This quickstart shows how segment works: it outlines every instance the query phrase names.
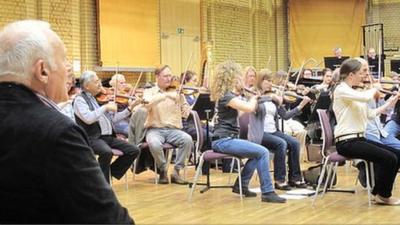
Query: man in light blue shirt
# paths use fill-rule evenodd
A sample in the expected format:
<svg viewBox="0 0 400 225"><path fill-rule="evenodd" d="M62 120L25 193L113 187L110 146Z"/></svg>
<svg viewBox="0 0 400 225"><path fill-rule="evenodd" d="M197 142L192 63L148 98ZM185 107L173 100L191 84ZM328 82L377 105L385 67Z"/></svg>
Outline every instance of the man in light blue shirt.
<svg viewBox="0 0 400 225"><path fill-rule="evenodd" d="M113 101L100 106L95 98L95 96L101 91L101 83L95 72L91 71L85 71L80 78L82 93L76 97L74 103L75 119L78 125L85 129L89 137L91 147L93 148L95 154L99 155L98 160L105 177L108 182L110 174L119 180L123 176L132 164L134 159L138 156L139 150L137 146L132 145L125 141L118 139L115 134L113 124L127 117L131 114L130 110L140 101L136 101L132 103L123 111L117 113L117 105ZM120 150L123 154L110 165L113 154L112 149Z"/></svg>

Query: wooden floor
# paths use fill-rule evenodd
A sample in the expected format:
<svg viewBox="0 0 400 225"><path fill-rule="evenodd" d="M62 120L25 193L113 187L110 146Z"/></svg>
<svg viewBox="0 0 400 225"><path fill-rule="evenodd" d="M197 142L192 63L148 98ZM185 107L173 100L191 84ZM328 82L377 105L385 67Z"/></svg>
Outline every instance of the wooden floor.
<svg viewBox="0 0 400 225"><path fill-rule="evenodd" d="M356 188L356 194L328 192L322 199L318 198L315 208L311 207L311 197L299 200L290 200L285 204L274 204L261 202L260 197L252 198L246 198L241 202L238 195L232 193L230 189L213 189L203 194L198 193L202 185L196 190L192 202L188 202L189 187L172 184L166 185L154 185L154 172L148 171L135 176L137 180L133 181L131 172L128 173L129 189L125 190L124 179L114 182L113 188L122 205L127 208L138 224L400 224L400 206L383 206L373 205L369 208L367 192L359 184ZM353 188L356 176L356 169L349 167L341 167L339 171L337 188ZM225 184L228 180L228 174L224 174L220 171L211 170L212 184ZM396 183L393 195L400 198L400 188ZM187 177L191 180L194 174L194 167L189 167ZM250 187L257 187L257 182L254 178ZM279 195L285 193L278 191ZM301 167L311 166L306 164Z"/></svg>

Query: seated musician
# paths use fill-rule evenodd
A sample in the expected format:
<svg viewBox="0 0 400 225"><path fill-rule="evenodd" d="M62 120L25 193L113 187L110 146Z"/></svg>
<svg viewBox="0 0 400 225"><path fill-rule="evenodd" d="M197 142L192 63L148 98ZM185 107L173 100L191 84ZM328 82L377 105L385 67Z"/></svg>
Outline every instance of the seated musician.
<svg viewBox="0 0 400 225"><path fill-rule="evenodd" d="M190 108L183 95L175 90L169 90L171 83L172 74L171 69L167 64L156 69L155 73L156 79L156 86L145 90L143 97L148 104L145 105L148 111L148 115L144 126L147 128L146 141L149 145L151 153L158 166L160 176L159 181L160 184L168 184L168 174L166 161L162 145L164 143L169 143L178 148L176 155L175 167L171 176L171 182L179 184L188 184L180 175L180 170L185 167L185 162L192 148L193 144L191 136L183 131L182 130L182 118L187 118L190 113Z"/></svg>
<svg viewBox="0 0 400 225"><path fill-rule="evenodd" d="M116 94L125 95L129 95L132 88L129 84L126 83L126 80L124 75L120 74L114 74L109 82L109 83L114 91L116 87L118 89ZM125 117L127 118L122 119L114 124L114 128L116 133L118 134L122 134L126 137L128 137L129 129L129 117ZM124 99L120 98L117 97L117 101L119 100L121 104L118 104L118 112L122 111L128 107L128 99Z"/></svg>
<svg viewBox="0 0 400 225"><path fill-rule="evenodd" d="M399 74L397 72L393 71L391 71L390 74L390 76L393 82L399 82ZM393 86L392 91L396 91L399 90L399 84L397 83L398 84L393 84Z"/></svg>
<svg viewBox="0 0 400 225"><path fill-rule="evenodd" d="M343 52L341 47L337 47L333 49L334 56L338 59L342 59L343 55Z"/></svg>
<svg viewBox="0 0 400 225"><path fill-rule="evenodd" d="M393 186L398 170L398 155L388 150L386 146L365 139L365 133L368 120L373 119L386 110L396 99L394 98L383 105L375 109L368 108L367 104L377 92L377 88L361 91L352 89L352 86L358 85L368 74L368 64L365 59L357 58L352 58L344 61L340 67L341 81L334 91L333 109L338 123L335 128L334 133L336 144L336 149L339 154L349 158L358 158L373 162L377 166L375 187L373 187L372 194L375 195L375 202L380 204L391 205L400 205L400 200L392 197L392 192Z"/></svg>
<svg viewBox="0 0 400 225"><path fill-rule="evenodd" d="M301 77L304 78L311 78L313 73L311 69L307 69L307 68L303 70Z"/></svg>
<svg viewBox="0 0 400 225"><path fill-rule="evenodd" d="M211 100L216 102L216 107L217 115L215 121L214 135L212 145L213 151L248 158L241 172L241 179L244 197L256 197L257 194L249 190L249 183L256 168L259 177L260 187L262 194L261 198L262 202L283 203L287 200L280 197L275 193L268 170L269 166L269 150L258 144L245 140L239 138L239 129L238 120L239 112L254 112L257 107L257 100L258 96L252 96L248 102L239 97L244 86L240 65L231 61L227 61L217 66L216 73L211 84ZM232 192L239 193L239 180L236 179Z"/></svg>
<svg viewBox="0 0 400 225"><path fill-rule="evenodd" d="M311 87L311 89L313 89L317 91L318 92L325 92L330 91L333 85L333 79L332 70L329 68L324 68L322 71L323 75L323 79L321 84L317 84Z"/></svg>
<svg viewBox="0 0 400 225"><path fill-rule="evenodd" d="M98 160L103 173L108 183L110 174L119 180L125 173L139 153L139 149L135 146L130 144L125 141L116 138L113 123L130 115L130 110L139 103L139 100L132 102L128 108L121 112L117 113L117 106L114 102L110 102L101 106L97 103L95 96L101 91L101 83L95 72L91 71L84 71L80 78L82 93L75 98L74 104L75 118L78 125L85 129L89 137L91 147L98 156ZM110 165L111 160L113 156L112 148L118 149L124 153L124 155L119 157Z"/></svg>
<svg viewBox="0 0 400 225"><path fill-rule="evenodd" d="M68 64L67 65L67 88L69 99L66 101L58 103L57 105L60 109L62 113L71 119L75 122L75 118L74 111L72 103L77 93L77 89L75 86L75 80L73 72L72 64L70 63Z"/></svg>
<svg viewBox="0 0 400 225"><path fill-rule="evenodd" d="M307 131L302 123L292 118L288 118L290 119L284 120L284 124L282 129L282 123L278 123L279 127L279 129L289 136L293 136L294 137L299 141L300 145L300 157L303 161L307 161L306 149L306 145ZM278 70L275 75L275 78L273 83L277 83L279 86L283 86L284 82L288 75L286 71ZM272 76L272 72L270 72L267 68L266 74L270 74L270 76Z"/></svg>
<svg viewBox="0 0 400 225"><path fill-rule="evenodd" d="M257 86L260 92L269 95L265 95L259 100L257 109L254 113L250 114L250 120L248 138L249 140L264 146L274 153L274 170L275 188L282 190L291 190L290 186L298 188L303 188L307 186L303 181L300 168L300 143L293 137L285 134L278 130L278 115L284 119L288 119L299 113L302 109L310 100L308 97L304 97L300 105L292 110L288 111L282 106L283 98L277 94L271 93L273 77L264 70L260 70ZM289 155L288 159L289 173L289 184L286 183L286 155L287 149Z"/></svg>
<svg viewBox="0 0 400 225"><path fill-rule="evenodd" d="M386 146L389 151L396 152L396 151L400 153L400 140L396 138L393 134L390 134L386 131L384 129L379 117L375 117L375 118L368 120L365 135L366 139L372 141L379 143ZM368 107L371 109L375 109L385 104L385 99L384 101L385 96L381 94L376 94L372 100L368 102ZM366 187L366 182L365 165L364 163L360 163L354 162L359 170L359 176L358 176L360 183L363 187ZM388 101L392 101L393 105L398 100L388 99ZM397 96L392 97L397 99Z"/></svg>
<svg viewBox="0 0 400 225"><path fill-rule="evenodd" d="M254 87L256 84L257 73L256 69L252 66L247 66L244 70L244 76L245 84L244 82L245 87L250 89Z"/></svg>

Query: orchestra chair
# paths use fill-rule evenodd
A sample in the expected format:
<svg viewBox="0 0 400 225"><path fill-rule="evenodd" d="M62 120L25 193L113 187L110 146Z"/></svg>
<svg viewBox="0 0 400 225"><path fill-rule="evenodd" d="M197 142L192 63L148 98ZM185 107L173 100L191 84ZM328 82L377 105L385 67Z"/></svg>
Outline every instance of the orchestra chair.
<svg viewBox="0 0 400 225"><path fill-rule="evenodd" d="M240 129L239 134L239 138L244 140L248 140L248 133L249 119L250 113L243 113L239 118L239 125ZM270 150L269 152L270 166L270 172L273 172L273 166L274 152L273 154ZM258 176L256 176L256 179L258 179Z"/></svg>
<svg viewBox="0 0 400 225"><path fill-rule="evenodd" d="M169 166L171 163L173 151L175 148L176 147L171 144L167 143L162 144L165 155L165 156L167 159L167 167L166 169L168 172ZM135 160L133 164L133 180L135 180L136 169L137 167L138 161L143 150L144 151L150 151L149 146L147 142L143 142L139 145L140 151L140 152L138 156ZM157 165L155 159L154 161L154 166L155 180L155 184L158 184L158 178ZM184 174L186 173L184 170Z"/></svg>
<svg viewBox="0 0 400 225"><path fill-rule="evenodd" d="M339 154L336 150L332 150L334 146L333 145L333 134L328 115L326 110L318 109L317 111L321 125L323 142L321 152L323 159L322 158L323 165L318 181L314 197L312 201L312 206L314 206L318 195L321 191L321 185L324 181L324 185L321 198L327 191L336 192L340 192L355 193L355 189L347 190L342 190L332 189L332 188L338 165L343 164L348 160L352 160L354 159L347 158ZM371 204L371 190L374 183L374 177L373 162L368 163L365 159L360 162L365 164L366 180L368 196L368 201L370 207ZM328 190L328 181L330 180L331 181ZM369 171L371 171L371 181L370 178Z"/></svg>
<svg viewBox="0 0 400 225"><path fill-rule="evenodd" d="M215 161L221 159L233 159L231 165L236 161L237 163L239 186L240 196L241 200L243 199L242 190L241 174L240 163L240 158L232 155L221 153L214 152L213 150L205 150L201 155L197 166L196 173L194 178L193 183L189 184L190 190L188 200L191 201L196 187L196 185L205 185L206 187L199 192L203 193L207 191L212 188L232 188L234 185L229 185L232 172L234 166L231 166L231 169L229 177L229 181L228 185L212 186L210 182L210 173L209 168L206 179L206 183L197 183L202 173L202 168L205 162L210 162ZM196 111L192 111L191 113L193 117L195 124L197 136L196 149L194 150L200 150L204 142L204 134L202 128L200 119Z"/></svg>
<svg viewBox="0 0 400 225"><path fill-rule="evenodd" d="M124 154L123 152L117 149L112 149L113 156L118 157L123 156ZM128 190L129 186L128 188L128 181L127 174L126 172L124 176L125 182L125 190ZM113 184L112 179L113 179L111 174L111 170L110 168L110 173L109 178L110 176L109 180L110 178L110 185L112 188Z"/></svg>
<svg viewBox="0 0 400 225"><path fill-rule="evenodd" d="M112 149L112 153L114 157L116 157L123 156L124 154L123 152L117 149ZM122 140L127 141L127 137L123 134L116 134L116 136L117 138ZM125 182L125 189L128 190L129 188L127 175L126 172L124 176ZM111 174L111 168L110 171L110 176L109 174L110 180L110 186L112 186L113 185L112 180L113 178Z"/></svg>

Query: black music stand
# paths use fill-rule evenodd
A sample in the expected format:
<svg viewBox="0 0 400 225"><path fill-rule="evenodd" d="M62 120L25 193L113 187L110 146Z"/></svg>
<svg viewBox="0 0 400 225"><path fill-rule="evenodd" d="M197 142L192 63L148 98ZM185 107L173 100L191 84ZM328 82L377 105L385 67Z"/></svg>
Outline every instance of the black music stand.
<svg viewBox="0 0 400 225"><path fill-rule="evenodd" d="M309 124L313 122L319 121L318 112L317 114L317 109L328 109L331 103L330 92L321 92L321 93L313 109L309 118L308 123Z"/></svg>
<svg viewBox="0 0 400 225"><path fill-rule="evenodd" d="M374 59L367 56L367 58L371 74L375 79L378 79L379 77L378 73L379 71L379 59L377 55ZM382 55L381 58L381 71L380 69L381 74L384 74L384 63L385 55ZM364 56L359 56L362 58L364 58Z"/></svg>
<svg viewBox="0 0 400 225"><path fill-rule="evenodd" d="M340 67L342 62L350 57L348 56L344 56L340 58L334 57L324 57L324 61L325 65L326 68L330 68L331 70L335 70L335 69Z"/></svg>
<svg viewBox="0 0 400 225"><path fill-rule="evenodd" d="M390 63L391 67L391 71L393 71L397 73L400 73L400 60L391 60Z"/></svg>
<svg viewBox="0 0 400 225"><path fill-rule="evenodd" d="M212 118L214 114L214 107L215 103L210 101L210 94L206 93L200 93L195 102L193 108L193 110L197 111L197 112L199 116L200 120L206 120ZM211 110L209 117L208 119L207 117L206 110Z"/></svg>

